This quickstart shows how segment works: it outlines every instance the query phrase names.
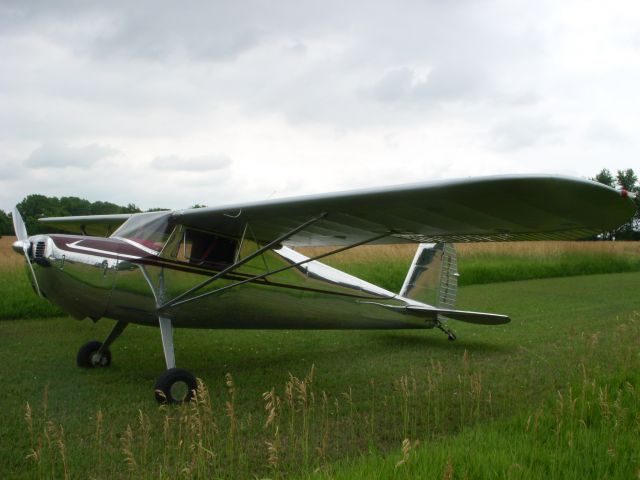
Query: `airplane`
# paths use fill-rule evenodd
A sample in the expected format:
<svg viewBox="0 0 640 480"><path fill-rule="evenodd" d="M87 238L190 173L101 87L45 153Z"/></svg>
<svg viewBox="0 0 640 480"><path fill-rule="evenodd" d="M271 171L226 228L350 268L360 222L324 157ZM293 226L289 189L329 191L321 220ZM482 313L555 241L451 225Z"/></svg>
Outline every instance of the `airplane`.
<svg viewBox="0 0 640 480"><path fill-rule="evenodd" d="M112 361L110 347L130 323L159 327L167 369L156 380L154 391L157 402L176 404L191 400L197 383L190 371L176 367L173 337L173 328L252 329L440 329L453 341L456 337L447 320L495 326L510 322L508 315L455 310L458 276L455 242L542 240L568 240L596 235L629 221L635 212L632 194L587 180L546 175L483 177L422 183L204 208L147 213L43 218L39 222L71 234L29 235L17 207L12 215L17 239L12 249L24 255L34 291L78 319L114 319L115 325L103 341L89 341L76 353L79 368L108 367ZM400 292L394 293L319 262L322 258L366 244L398 244L417 243L417 250ZM324 253L308 258L294 248L308 246L332 247Z"/></svg>

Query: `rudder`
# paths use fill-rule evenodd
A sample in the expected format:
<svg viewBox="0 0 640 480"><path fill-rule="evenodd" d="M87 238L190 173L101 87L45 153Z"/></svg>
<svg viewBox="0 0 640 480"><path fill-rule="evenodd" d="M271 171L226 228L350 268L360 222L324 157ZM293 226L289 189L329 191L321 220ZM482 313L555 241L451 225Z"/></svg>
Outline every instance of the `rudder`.
<svg viewBox="0 0 640 480"><path fill-rule="evenodd" d="M457 269L457 258L455 247L452 243L426 243L419 245L410 268L400 292L401 296L440 308L454 310L456 301L458 280L459 275Z"/></svg>

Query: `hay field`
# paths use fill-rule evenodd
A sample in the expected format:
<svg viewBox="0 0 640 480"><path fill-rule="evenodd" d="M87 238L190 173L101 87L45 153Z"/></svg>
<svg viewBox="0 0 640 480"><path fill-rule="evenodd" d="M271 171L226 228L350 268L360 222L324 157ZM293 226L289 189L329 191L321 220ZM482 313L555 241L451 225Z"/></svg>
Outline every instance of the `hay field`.
<svg viewBox="0 0 640 480"><path fill-rule="evenodd" d="M14 252L11 247L16 238L12 236L5 236L0 239L0 271L13 270L18 268L22 268L24 262L22 256Z"/></svg>
<svg viewBox="0 0 640 480"><path fill-rule="evenodd" d="M469 285L541 278L563 277L590 274L640 271L640 242L571 242L548 241L544 242L504 242L455 244L458 253L459 285ZM325 263L395 292L399 291L415 253L416 245L364 246L323 259ZM301 253L312 256L327 252L327 248L314 248L300 248Z"/></svg>
<svg viewBox="0 0 640 480"><path fill-rule="evenodd" d="M456 248L460 261L473 257L503 255L507 256L534 257L544 258L558 256L569 253L579 253L593 255L609 255L640 256L640 242L624 241L619 242L599 241L538 241L536 242L494 242L460 243L456 244ZM335 263L369 262L376 261L382 258L404 262L411 262L416 250L415 244L403 244L401 245L367 245L343 252L331 257ZM307 256L315 256L330 250L326 247L306 247L297 249Z"/></svg>

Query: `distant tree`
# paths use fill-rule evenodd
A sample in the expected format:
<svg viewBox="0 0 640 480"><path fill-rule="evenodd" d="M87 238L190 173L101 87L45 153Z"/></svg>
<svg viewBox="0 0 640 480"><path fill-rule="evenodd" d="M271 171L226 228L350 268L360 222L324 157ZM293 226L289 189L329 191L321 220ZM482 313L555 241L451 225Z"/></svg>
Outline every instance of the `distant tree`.
<svg viewBox="0 0 640 480"><path fill-rule="evenodd" d="M632 169L628 169L624 170L618 170L616 176L617 184L621 187L630 192L634 192L638 190L638 178Z"/></svg>
<svg viewBox="0 0 640 480"><path fill-rule="evenodd" d="M123 207L122 207L110 202L100 201L96 201L91 204L91 215L98 215L113 214L122 213Z"/></svg>
<svg viewBox="0 0 640 480"><path fill-rule="evenodd" d="M13 235L13 231L12 220L10 216L7 213L0 209L0 237L6 235Z"/></svg>
<svg viewBox="0 0 640 480"><path fill-rule="evenodd" d="M141 213L141 209L134 204L129 203L126 207L121 207L121 212L118 213Z"/></svg>
<svg viewBox="0 0 640 480"><path fill-rule="evenodd" d="M196 204L190 207L190 208L194 209L201 208L206 208L207 206L208 205L200 204Z"/></svg>
<svg viewBox="0 0 640 480"><path fill-rule="evenodd" d="M61 209L59 199L55 197L49 197L38 194L32 194L24 198L17 206L24 220L29 235L41 233L45 233L51 230L38 222L38 218L54 216L62 216L65 212Z"/></svg>
<svg viewBox="0 0 640 480"><path fill-rule="evenodd" d="M618 186L635 195L634 202L636 207L636 211L632 221L624 225L617 230L616 235L616 239L633 240L640 240L640 186L638 183L638 178L633 169L630 168L625 170L618 170L617 173L616 178Z"/></svg>
<svg viewBox="0 0 640 480"><path fill-rule="evenodd" d="M167 211L172 210L167 208L162 208L154 207L149 209L145 211L148 212L152 212Z"/></svg>
<svg viewBox="0 0 640 480"><path fill-rule="evenodd" d="M638 178L633 169L629 169L623 170L618 170L615 177L611 173L608 169L603 169L591 180L593 180L611 187L619 187L635 195L634 202L636 206L636 211L633 219L629 222L612 231L603 233L602 238L609 240L640 240L640 186L638 183Z"/></svg>
<svg viewBox="0 0 640 480"><path fill-rule="evenodd" d="M91 203L87 200L76 197L60 197L60 208L64 211L64 215L80 216L81 215L91 215L92 208Z"/></svg>
<svg viewBox="0 0 640 480"><path fill-rule="evenodd" d="M593 180L608 186L613 187L615 186L615 179L609 170L605 168L600 171L592 180Z"/></svg>
<svg viewBox="0 0 640 480"><path fill-rule="evenodd" d="M37 221L41 217L64 216L91 215L105 214L138 213L141 211L138 207L132 204L125 206L120 206L111 202L97 201L92 203L85 199L77 197L49 197L38 194L33 194L24 198L17 206L23 218L29 234L50 233L57 231Z"/></svg>

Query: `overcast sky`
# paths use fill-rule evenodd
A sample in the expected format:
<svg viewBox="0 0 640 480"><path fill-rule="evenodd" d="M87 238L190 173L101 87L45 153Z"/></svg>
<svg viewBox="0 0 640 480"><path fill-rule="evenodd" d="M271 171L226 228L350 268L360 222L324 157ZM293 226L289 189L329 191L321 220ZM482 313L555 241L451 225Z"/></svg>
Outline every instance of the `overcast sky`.
<svg viewBox="0 0 640 480"><path fill-rule="evenodd" d="M213 205L310 193L436 179L512 173L552 173L588 177L603 169L640 168L640 1L599 1L350 1L155 1L117 2L0 0L0 208L8 210L30 192L136 204L141 207L186 207L196 203Z"/></svg>

